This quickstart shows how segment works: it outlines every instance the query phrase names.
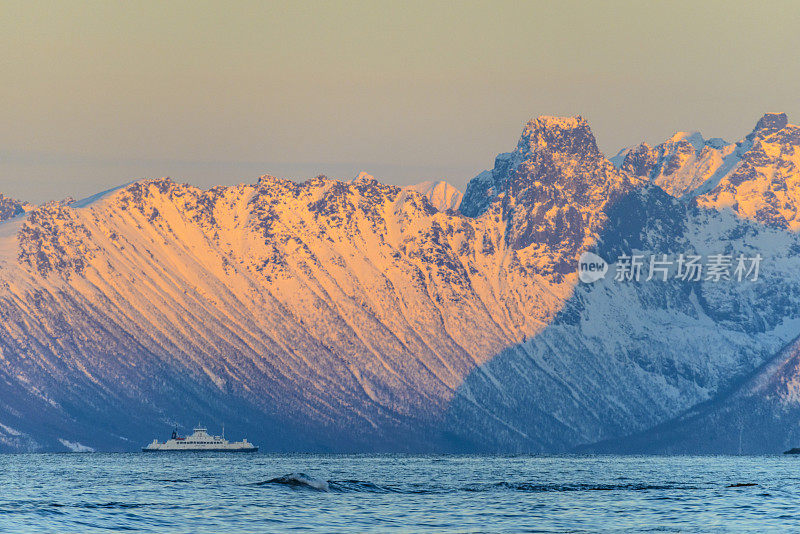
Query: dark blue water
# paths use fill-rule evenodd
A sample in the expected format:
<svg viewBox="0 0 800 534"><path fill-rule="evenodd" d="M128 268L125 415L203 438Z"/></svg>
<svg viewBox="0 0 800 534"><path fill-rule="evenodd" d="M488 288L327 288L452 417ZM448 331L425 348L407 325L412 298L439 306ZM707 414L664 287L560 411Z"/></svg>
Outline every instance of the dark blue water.
<svg viewBox="0 0 800 534"><path fill-rule="evenodd" d="M773 531L800 530L800 457L528 457L250 455L201 454L56 454L0 455L0 532L80 532L121 531L164 532L363 532L678 531Z"/></svg>

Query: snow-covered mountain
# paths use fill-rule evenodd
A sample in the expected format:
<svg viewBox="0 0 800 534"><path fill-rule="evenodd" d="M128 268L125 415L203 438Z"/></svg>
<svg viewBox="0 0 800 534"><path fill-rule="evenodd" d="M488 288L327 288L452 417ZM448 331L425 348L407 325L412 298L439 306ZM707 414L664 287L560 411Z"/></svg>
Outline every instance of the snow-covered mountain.
<svg viewBox="0 0 800 534"><path fill-rule="evenodd" d="M32 208L32 206L26 203L7 197L0 193L0 222L19 216Z"/></svg>
<svg viewBox="0 0 800 534"><path fill-rule="evenodd" d="M800 370L800 340L795 339L773 358L733 387L711 400L693 407L674 418L639 433L582 447L584 451L601 452L608 451L682 454L691 453L758 454L781 452L797 446L800 441L800 397L798 393Z"/></svg>
<svg viewBox="0 0 800 534"><path fill-rule="evenodd" d="M757 221L763 224L796 231L800 228L800 189L800 127L789 124L786 114L766 114L745 141L751 146L741 157L739 164L729 173L723 176L709 192L700 196L698 200L702 206L720 209L726 208L731 209L741 216Z"/></svg>
<svg viewBox="0 0 800 534"><path fill-rule="evenodd" d="M599 151L589 126L583 118L539 117L526 124L516 150L498 155L493 169L480 174L470 182L459 210L470 218L479 217L489 211L497 211L505 225L505 241L526 266L549 276L552 281L562 281L564 276L575 271L575 260L579 252L595 242L606 221L606 208L644 182L640 179L617 171Z"/></svg>
<svg viewBox="0 0 800 534"><path fill-rule="evenodd" d="M751 133L736 143L729 143L719 138L704 139L699 132L678 132L662 144L652 147L645 143L622 150L610 160L619 168L632 175L646 178L674 196L700 196L702 205L715 208L732 207L741 214L752 218L769 203L769 215L764 215L762 222L767 222L767 218L788 228L788 222L775 219L776 214L786 202L771 199L770 188L763 183L772 180L790 179L797 175L796 160L794 153L798 137L798 127L789 124L785 113L767 113L759 120ZM739 200L743 201L741 208L737 205ZM759 200L761 193L766 197ZM745 199L749 195L752 199Z"/></svg>
<svg viewBox="0 0 800 534"><path fill-rule="evenodd" d="M448 209L458 210L463 195L459 190L450 184L444 181L427 181L405 187L405 189L415 191L427 197L431 204L439 210L444 211Z"/></svg>
<svg viewBox="0 0 800 534"><path fill-rule="evenodd" d="M674 199L653 185L629 194L609 210L607 226L593 250L611 263L608 277L591 285L581 284L546 328L521 344L508 348L466 379L450 409L451 429L457 443L467 443L469 448L496 451L564 451L578 444L620 437L645 430L677 416L694 405L712 400L769 360L797 335L800 324L800 278L795 274L800 265L798 236L740 219L728 212L707 211ZM647 256L676 258L679 254L763 256L758 281L689 281L655 278L647 282ZM616 281L612 277L621 263L614 261L623 255L644 254L645 264L641 281Z"/></svg>
<svg viewBox="0 0 800 534"><path fill-rule="evenodd" d="M152 433L175 421L224 420L232 430L238 424L269 448L418 448L432 445L430 434L465 374L502 349L537 330L555 311L568 288L536 282L538 275L524 272L504 242L500 220L493 212L476 219L435 209L425 196L363 177L349 184L320 177L301 184L266 176L255 184L202 190L165 179L141 181L90 202L45 205L0 227L0 294L1 306L0 422L20 435L12 443L52 447L60 439L95 447L130 447L141 433Z"/></svg>
<svg viewBox="0 0 800 534"><path fill-rule="evenodd" d="M569 449L572 445L628 435L676 417L692 406L716 398L765 363L798 335L800 286L798 273L798 236L757 219L751 221L729 210L701 207L689 191L671 189L678 200L655 185L655 177L671 176L680 183L698 161L691 154L674 172L650 174L623 167L620 174L647 178L652 185L638 185L611 203L594 208L605 215L594 244L583 243L611 263L610 272L616 272L615 259L625 254L675 258L681 254L762 256L760 277L755 282L659 280L638 283L616 281L610 276L592 285L579 285L554 319L537 335L505 351L466 379L449 411L454 439L473 448L548 451ZM462 211L477 213L489 197L500 203L510 193L503 178L524 179L524 166L512 164L509 171L502 166L518 156L500 155L493 171L476 177L465 194ZM745 162L752 154L749 148L764 132L769 115L732 151ZM733 173L743 165L738 163L726 172ZM701 152L711 150L705 141ZM537 173L549 167L540 163ZM473 439L483 431L483 439Z"/></svg>
<svg viewBox="0 0 800 534"><path fill-rule="evenodd" d="M645 177L672 195L679 197L693 192L711 180L719 173L726 173L737 161L736 145L728 144L720 138L705 140L699 132L678 132L669 139L656 147L650 147L646 142L618 154L616 158L621 169L635 176Z"/></svg>
<svg viewBox="0 0 800 534"><path fill-rule="evenodd" d="M539 117L528 122L514 151L496 156L494 168L473 178L458 206L456 192L443 183L403 188L383 184L365 173L349 183L318 177L302 184L265 175L255 183L205 190L164 179L139 181L79 202L56 202L17 213L0 228L0 449L64 449L64 442L97 449L133 449L173 424L222 424L245 433L266 450L449 450L554 451L646 431L719 396L770 361L800 333L800 242L791 229L712 200L761 149L771 159L757 168L790 171L792 137L768 117L741 143L730 145L696 136L674 137L650 166L627 154L620 169L602 155L584 118ZM634 254L762 255L757 281L614 281L619 256ZM611 263L609 277L590 285L578 283L575 260L590 249ZM771 179L765 191L781 186Z"/></svg>

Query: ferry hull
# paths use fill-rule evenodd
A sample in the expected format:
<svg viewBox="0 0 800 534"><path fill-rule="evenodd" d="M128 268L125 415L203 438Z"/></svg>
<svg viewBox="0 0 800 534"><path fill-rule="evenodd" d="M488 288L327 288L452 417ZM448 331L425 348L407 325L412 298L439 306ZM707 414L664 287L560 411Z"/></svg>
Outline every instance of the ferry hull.
<svg viewBox="0 0 800 534"><path fill-rule="evenodd" d="M237 449L231 448L199 448L195 449L189 448L181 448L183 449L173 448L168 449L150 448L144 447L141 452L173 453L172 452L184 453L195 452L215 452L238 453L253 453L258 451L258 447Z"/></svg>
<svg viewBox="0 0 800 534"><path fill-rule="evenodd" d="M142 448L142 452L257 452L258 448L245 438L241 441L231 442L224 438L224 426L222 436L210 435L205 427L198 425L190 436L182 437L177 435L177 428L173 431L170 439L162 443L155 439L149 444Z"/></svg>

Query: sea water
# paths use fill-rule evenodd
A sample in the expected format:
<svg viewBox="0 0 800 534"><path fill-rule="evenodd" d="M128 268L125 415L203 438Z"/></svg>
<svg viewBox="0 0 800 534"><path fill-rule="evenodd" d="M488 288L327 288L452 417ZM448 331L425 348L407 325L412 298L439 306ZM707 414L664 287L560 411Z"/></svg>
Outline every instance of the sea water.
<svg viewBox="0 0 800 534"><path fill-rule="evenodd" d="M742 457L738 456L670 457L634 456L430 456L383 455L283 455L206 453L118 454L0 454L0 532L289 532L540 532L653 531L664 532L777 531L800 530L800 457L786 456Z"/></svg>

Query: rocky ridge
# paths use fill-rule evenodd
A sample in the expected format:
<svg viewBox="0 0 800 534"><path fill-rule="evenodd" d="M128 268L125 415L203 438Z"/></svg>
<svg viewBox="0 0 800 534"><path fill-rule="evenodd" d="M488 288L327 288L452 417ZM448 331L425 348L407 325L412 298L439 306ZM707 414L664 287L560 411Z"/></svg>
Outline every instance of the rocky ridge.
<svg viewBox="0 0 800 534"><path fill-rule="evenodd" d="M47 204L0 224L0 446L8 450L59 449L64 441L104 449L134 449L137 439L184 420L225 421L229 428L242 427L267 450L441 450L556 451L648 430L718 396L774 358L798 334L800 291L798 245L789 206L795 198L779 188L794 177L794 128L769 115L735 148L693 136L680 136L655 152L628 153L619 169L600 153L587 122L580 117L540 117L527 123L516 147L471 181L457 211L435 188L422 191L382 184L367 174L347 183L320 177L300 183L264 175L257 183L203 190L166 179L140 181L85 201ZM726 281L617 282L610 276L594 285L577 285L577 255L590 248L609 262L612 275L622 254L761 254L762 276L751 284ZM752 181L759 182L767 207L754 208ZM752 201L729 203L727 194Z"/></svg>

